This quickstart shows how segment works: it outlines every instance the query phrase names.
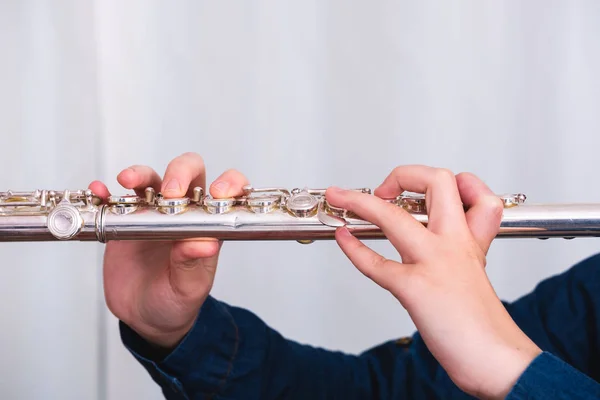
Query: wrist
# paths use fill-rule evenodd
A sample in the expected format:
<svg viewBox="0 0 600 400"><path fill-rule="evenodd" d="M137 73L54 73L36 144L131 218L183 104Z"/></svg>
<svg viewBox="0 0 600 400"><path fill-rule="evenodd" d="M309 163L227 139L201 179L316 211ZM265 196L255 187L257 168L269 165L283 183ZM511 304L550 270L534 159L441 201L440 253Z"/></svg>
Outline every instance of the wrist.
<svg viewBox="0 0 600 400"><path fill-rule="evenodd" d="M527 338L526 340L510 345L500 346L495 352L490 354L490 363L497 367L490 370L494 374L490 374L489 379L490 384L485 384L481 386L478 396L483 399L494 400L498 400L505 399L516 383L521 376L537 356L542 352L540 348Z"/></svg>
<svg viewBox="0 0 600 400"><path fill-rule="evenodd" d="M131 328L151 346L159 353L166 355L173 351L177 347L192 328L195 322L195 319L186 324L185 326L170 330L161 330L148 326L137 327L130 325Z"/></svg>

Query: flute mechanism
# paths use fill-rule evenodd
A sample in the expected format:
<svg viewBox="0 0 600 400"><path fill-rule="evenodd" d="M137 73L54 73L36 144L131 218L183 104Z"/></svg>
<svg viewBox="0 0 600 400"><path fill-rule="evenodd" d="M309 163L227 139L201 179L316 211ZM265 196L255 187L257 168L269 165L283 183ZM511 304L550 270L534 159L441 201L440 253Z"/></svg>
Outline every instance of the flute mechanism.
<svg viewBox="0 0 600 400"><path fill-rule="evenodd" d="M0 242L37 241L97 241L103 243L116 240L178 240L192 238L213 238L223 240L295 240L301 243L310 243L316 240L333 239L337 228L345 225L358 239L381 239L385 237L380 228L350 212L330 205L325 198L326 189L297 188L290 190L283 188L254 188L248 184L242 196L231 198L213 198L200 187L194 188L190 197L167 198L147 187L144 196L133 195L111 196L105 202L89 190L37 190L30 192L0 191ZM522 194L500 195L504 208L498 237L524 238L529 237L544 239L552 237L574 238L600 236L600 204L525 204L526 196ZM428 219L424 195L406 192L398 197L384 200L407 211L422 224L427 225ZM370 188L353 189L372 196Z"/></svg>

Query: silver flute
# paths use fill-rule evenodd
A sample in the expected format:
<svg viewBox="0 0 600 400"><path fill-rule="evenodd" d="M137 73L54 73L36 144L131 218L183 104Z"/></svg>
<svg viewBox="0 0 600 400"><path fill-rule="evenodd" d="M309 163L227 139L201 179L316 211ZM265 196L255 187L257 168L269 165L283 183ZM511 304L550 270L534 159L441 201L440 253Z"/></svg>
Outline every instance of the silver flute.
<svg viewBox="0 0 600 400"><path fill-rule="evenodd" d="M242 196L231 198L213 198L200 187L194 188L189 197L167 198L148 187L142 195L129 194L102 199L89 190L37 190L29 192L6 191L0 193L0 242L50 241L97 241L103 243L120 240L178 240L192 238L213 238L223 240L293 240L306 244L316 240L333 239L337 228L345 226L357 237L363 239L385 239L381 228L346 210L335 207L328 203L325 196L326 189L297 188L289 190L285 188L254 188L248 184ZM525 194L500 195L504 208L498 237L547 239L553 237L571 238L600 236L600 204L525 204ZM424 194L406 192L397 197L384 200L407 211L422 224L427 225L428 219ZM352 189L371 196L370 188Z"/></svg>

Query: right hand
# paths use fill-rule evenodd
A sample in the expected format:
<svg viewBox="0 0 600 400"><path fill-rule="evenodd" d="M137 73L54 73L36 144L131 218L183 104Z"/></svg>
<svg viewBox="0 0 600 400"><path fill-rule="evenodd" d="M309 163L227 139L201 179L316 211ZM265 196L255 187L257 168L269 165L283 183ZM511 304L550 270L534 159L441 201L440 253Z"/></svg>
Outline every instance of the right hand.
<svg viewBox="0 0 600 400"><path fill-rule="evenodd" d="M222 242L212 239L194 239L178 241L109 241L106 246L104 260L104 288L107 305L112 313L150 343L168 351L175 347L193 326L199 310L212 288ZM169 162L162 179L151 167L136 165L121 171L116 180L126 189L132 189L142 197L146 187L153 187L156 192L161 192L166 199L192 195L193 188L199 186L205 189L205 166L202 158L196 153L186 153ZM243 186L248 184L246 177L233 169L220 175L211 186L209 192L215 199L241 195ZM105 183L94 181L88 187L103 199L110 195Z"/></svg>
<svg viewBox="0 0 600 400"><path fill-rule="evenodd" d="M334 206L345 208L380 227L388 240L398 251L401 261L388 259L369 248L346 228L339 228L336 234L337 242L353 264L366 276L395 296L407 310L428 348L456 385L467 393L478 398L495 399L505 398L519 377L541 350L517 325L495 292L485 270L487 253L500 228L503 209L502 202L483 181L471 174L454 175L451 171L419 165L398 166L374 192L374 196L353 191L328 189L327 200ZM381 198L394 198L405 191L425 194L428 223L423 225L402 208L391 204Z"/></svg>

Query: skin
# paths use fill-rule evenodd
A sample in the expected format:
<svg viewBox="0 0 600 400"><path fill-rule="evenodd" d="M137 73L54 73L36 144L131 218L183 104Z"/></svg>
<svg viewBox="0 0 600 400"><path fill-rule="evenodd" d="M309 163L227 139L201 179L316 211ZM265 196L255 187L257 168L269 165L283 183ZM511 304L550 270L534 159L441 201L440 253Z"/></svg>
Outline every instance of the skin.
<svg viewBox="0 0 600 400"><path fill-rule="evenodd" d="M103 269L104 290L107 306L111 312L149 342L167 352L173 349L192 327L199 310L212 288L222 242L210 239L160 242L113 241L107 243L104 256ZM140 196L149 185L166 198L177 198L185 195L192 196L193 187L199 186L206 189L204 160L196 153L186 153L170 161L162 178L149 166L134 165L120 172L116 178L125 189L132 189ZM220 175L209 187L209 192L215 199L241 195L243 186L248 183L245 177L237 171L229 170ZM103 198L110 195L104 182L94 181L88 187Z"/></svg>
<svg viewBox="0 0 600 400"><path fill-rule="evenodd" d="M346 208L380 227L397 250L402 262L387 260L367 247L343 227L336 232L336 242L359 271L396 297L410 314L430 350L456 384L464 391L479 398L503 399L526 367L541 351L514 323L496 295L485 273L486 254L500 224L502 204L485 184L471 174L454 175L451 171L422 166L403 166L395 169L374 192L374 196L332 187L325 195L332 205ZM180 342L193 325L199 310L212 288L222 243L215 239L163 242L110 241L106 246L104 261L104 288L107 305L111 312L149 342L168 353ZM168 198L191 196L195 185L205 188L206 173L203 159L196 153L186 153L170 161L162 177L149 166L134 165L120 172L116 179L122 186L143 196L144 189L150 186ZM403 210L380 199L394 197L404 190L425 193L430 222L426 228ZM214 198L239 196L248 179L238 171L228 170L221 175L207 188ZM105 183L94 181L88 187L103 198L110 195Z"/></svg>
<svg viewBox="0 0 600 400"><path fill-rule="evenodd" d="M332 188L326 192L327 199L332 205L345 208L380 227L398 252L402 262L386 259L363 244L344 227L336 232L336 241L349 259L363 274L394 295L409 313L429 349L451 378L462 390L476 397L488 399L504 399L529 364L541 351L520 329L512 319L493 290L485 272L486 254L500 226L503 204L484 183L470 173L456 176L450 171L423 166L403 166L395 169L374 192L375 196ZM427 228L419 223L404 210L377 197L391 198L405 191L425 193L429 220Z"/></svg>

